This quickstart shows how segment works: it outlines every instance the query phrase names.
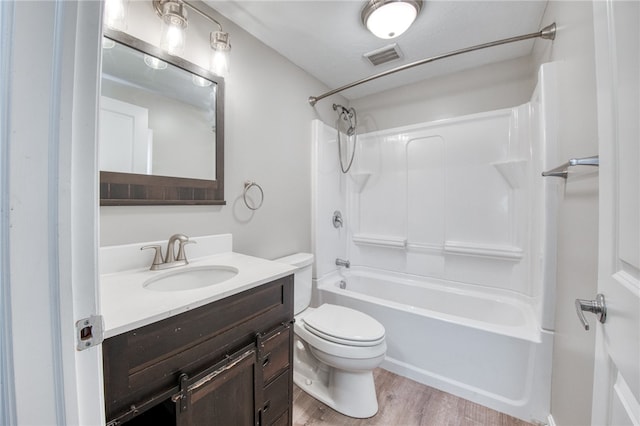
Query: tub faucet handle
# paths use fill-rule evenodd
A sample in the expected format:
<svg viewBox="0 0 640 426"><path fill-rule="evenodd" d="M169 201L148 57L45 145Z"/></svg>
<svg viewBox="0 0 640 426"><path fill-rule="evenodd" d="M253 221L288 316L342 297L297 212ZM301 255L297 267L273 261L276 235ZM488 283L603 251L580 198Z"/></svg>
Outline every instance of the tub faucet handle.
<svg viewBox="0 0 640 426"><path fill-rule="evenodd" d="M339 266L343 266L346 268L350 268L350 262L349 260L345 260L338 258L337 258L335 262L336 265Z"/></svg>

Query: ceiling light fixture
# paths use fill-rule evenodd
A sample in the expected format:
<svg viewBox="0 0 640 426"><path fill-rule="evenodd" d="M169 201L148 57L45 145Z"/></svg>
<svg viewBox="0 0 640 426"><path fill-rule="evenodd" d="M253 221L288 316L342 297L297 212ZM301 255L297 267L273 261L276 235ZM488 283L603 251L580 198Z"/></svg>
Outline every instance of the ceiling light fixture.
<svg viewBox="0 0 640 426"><path fill-rule="evenodd" d="M389 39L397 37L403 33L409 28L416 18L421 9L423 0L368 0L361 13L361 18L364 25L376 36L383 39Z"/></svg>
<svg viewBox="0 0 640 426"><path fill-rule="evenodd" d="M210 45L211 49L210 70L218 76L224 77L228 76L229 62L228 58L231 47L229 33L223 31L222 25L216 20L192 4L182 0L153 0L153 4L156 11L163 21L161 41L161 48L173 55L181 53L184 47L186 31L188 24L186 9L188 7L209 21L217 25L218 30L210 32Z"/></svg>

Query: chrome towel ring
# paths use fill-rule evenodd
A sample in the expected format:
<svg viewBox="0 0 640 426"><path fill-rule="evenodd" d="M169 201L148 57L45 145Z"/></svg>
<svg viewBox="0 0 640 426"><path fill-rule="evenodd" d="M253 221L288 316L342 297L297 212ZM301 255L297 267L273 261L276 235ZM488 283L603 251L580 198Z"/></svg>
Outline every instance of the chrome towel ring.
<svg viewBox="0 0 640 426"><path fill-rule="evenodd" d="M264 201L264 191L260 185L253 181L245 181L244 183L243 200L246 206L251 210L258 210L262 205ZM247 199L247 192L253 187L258 189L260 193L260 202L255 206L250 205Z"/></svg>

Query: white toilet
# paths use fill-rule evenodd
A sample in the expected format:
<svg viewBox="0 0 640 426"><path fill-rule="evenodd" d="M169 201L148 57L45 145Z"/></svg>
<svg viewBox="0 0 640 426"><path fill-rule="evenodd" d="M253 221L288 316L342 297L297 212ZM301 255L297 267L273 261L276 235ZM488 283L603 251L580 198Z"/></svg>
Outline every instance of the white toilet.
<svg viewBox="0 0 640 426"><path fill-rule="evenodd" d="M379 322L364 313L345 307L325 303L317 308L310 308L312 285L312 272L313 254L299 253L275 260L297 267L294 277L294 382L303 390L315 398L343 414L357 418L367 418L377 414L378 406L373 378L372 370L381 364L386 352L385 329Z"/></svg>

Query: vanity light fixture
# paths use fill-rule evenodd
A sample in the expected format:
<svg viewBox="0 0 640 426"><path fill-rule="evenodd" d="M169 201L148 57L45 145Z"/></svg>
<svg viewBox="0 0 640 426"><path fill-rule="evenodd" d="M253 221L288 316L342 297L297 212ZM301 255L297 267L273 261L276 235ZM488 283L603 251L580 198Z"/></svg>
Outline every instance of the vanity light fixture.
<svg viewBox="0 0 640 426"><path fill-rule="evenodd" d="M166 0L168 1L154 1L156 11L162 19L161 32L160 47L168 53L172 55L178 55L183 52L185 44L186 30L188 26L187 13L185 5L182 1Z"/></svg>
<svg viewBox="0 0 640 426"><path fill-rule="evenodd" d="M230 49L231 49L229 33L223 31L222 25L216 20L190 2L179 0L153 0L153 5L157 14L160 16L163 22L161 42L161 48L173 55L181 53L184 47L185 35L188 24L186 6L217 26L219 30L210 32L210 45L211 49L210 70L218 76L225 77L228 75L229 64L228 59Z"/></svg>
<svg viewBox="0 0 640 426"><path fill-rule="evenodd" d="M361 18L364 25L376 36L383 39L389 39L397 37L406 31L412 24L416 18L422 7L423 0L368 0L361 13Z"/></svg>
<svg viewBox="0 0 640 426"><path fill-rule="evenodd" d="M210 45L212 50L210 62L210 70L217 75L223 77L227 77L229 72L229 60L228 62L230 48L229 35L228 33L221 31L210 32Z"/></svg>

